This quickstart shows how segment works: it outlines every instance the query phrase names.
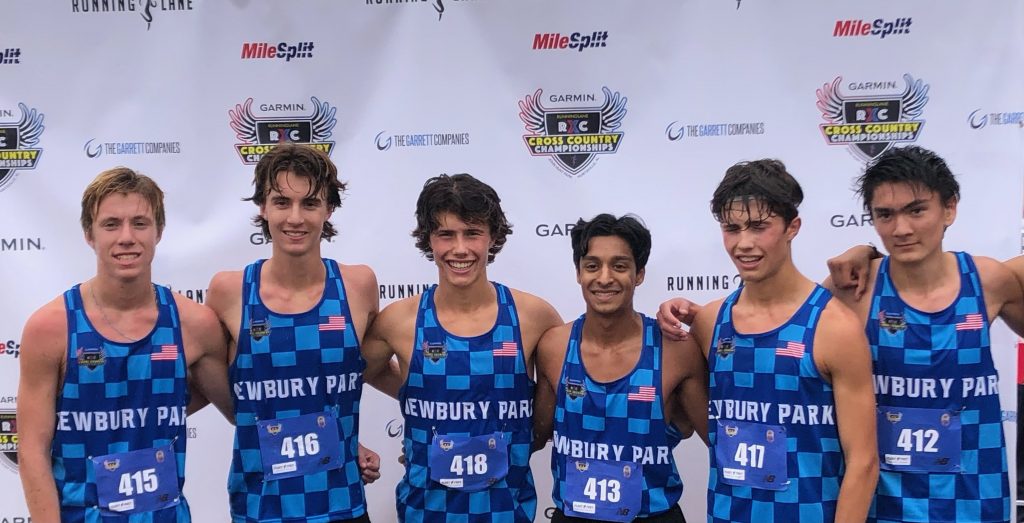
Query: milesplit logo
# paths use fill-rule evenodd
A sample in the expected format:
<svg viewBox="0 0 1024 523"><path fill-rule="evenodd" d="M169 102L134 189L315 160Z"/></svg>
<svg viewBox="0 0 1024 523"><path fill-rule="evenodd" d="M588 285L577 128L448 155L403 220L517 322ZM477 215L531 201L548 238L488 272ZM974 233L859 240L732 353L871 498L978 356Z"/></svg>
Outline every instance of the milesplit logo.
<svg viewBox="0 0 1024 523"><path fill-rule="evenodd" d="M929 85L920 80L916 80L908 74L903 74L905 86L902 92L892 92L900 89L897 81L880 81L850 82L845 85L847 90L874 93L860 96L851 96L841 93L842 77L836 77L832 82L817 90L817 107L827 123L819 126L828 145L848 146L855 155L865 161L873 160L896 143L907 143L916 141L925 123L920 117L928 100Z"/></svg>
<svg viewBox="0 0 1024 523"><path fill-rule="evenodd" d="M870 22L858 19L837 20L833 30L833 37L876 37L880 39L884 39L889 36L909 34L912 20L909 16L890 20L879 18Z"/></svg>
<svg viewBox="0 0 1024 523"><path fill-rule="evenodd" d="M82 148L87 157L96 158L106 155L142 155L165 154L181 154L181 144L177 141L152 141L138 142L134 141L124 142L108 142L98 141L94 138L87 141Z"/></svg>
<svg viewBox="0 0 1024 523"><path fill-rule="evenodd" d="M33 108L29 108L23 103L18 103L21 114L20 118L16 121L5 122L0 120L0 192L10 185L16 177L18 171L35 169L43 152L41 148L36 148L44 128L43 122L44 115ZM0 119L9 117L14 118L14 113L10 110L0 109Z"/></svg>
<svg viewBox="0 0 1024 523"><path fill-rule="evenodd" d="M417 132L390 134L386 131L381 131L374 137L375 145L378 151L387 151L393 148L420 148L470 145L470 133L466 132Z"/></svg>
<svg viewBox="0 0 1024 523"><path fill-rule="evenodd" d="M21 48L8 48L0 50L0 65L13 65L21 63Z"/></svg>
<svg viewBox="0 0 1024 523"><path fill-rule="evenodd" d="M587 49L603 48L607 46L608 35L608 31L594 31L589 33L575 32L569 35L564 35L560 33L536 33L533 40L532 50L555 50L568 49L582 52Z"/></svg>
<svg viewBox="0 0 1024 523"><path fill-rule="evenodd" d="M193 0L71 0L72 13L77 13L94 15L112 13L137 13L146 24L147 30L151 28L154 18L154 13L193 11Z"/></svg>
<svg viewBox="0 0 1024 523"><path fill-rule="evenodd" d="M306 42L298 42L291 44L284 42L276 44L265 42L247 42L242 44L241 55L241 59L279 59L288 62L294 59L304 59L313 57L314 42L310 41Z"/></svg>
<svg viewBox="0 0 1024 523"><path fill-rule="evenodd" d="M20 356L20 343L16 340L10 339L12 340L0 341L0 357L6 357L16 359Z"/></svg>
<svg viewBox="0 0 1024 523"><path fill-rule="evenodd" d="M254 165L278 143L295 143L306 144L331 155L335 142L329 140L336 122L336 109L327 102L311 96L312 113L307 116L256 116L253 112L253 98L249 98L242 104L236 105L234 109L229 110L230 124L240 142L234 146L242 162L247 165ZM305 103L259 104L259 111L266 113L305 111Z"/></svg>
<svg viewBox="0 0 1024 523"><path fill-rule="evenodd" d="M982 109L976 109L969 114L967 121L972 129L982 129L988 126L998 126L1013 125L1019 128L1024 128L1024 112L1019 111L1007 112L983 112Z"/></svg>
<svg viewBox="0 0 1024 523"><path fill-rule="evenodd" d="M522 136L532 156L547 156L554 166L569 177L580 177L591 168L598 155L616 153L624 135L619 129L626 114L627 98L618 92L613 92L607 87L602 87L604 102L597 106L579 105L589 103L597 103L597 95L588 93L554 94L547 96L546 100L555 106L545 106L542 88L519 102L520 116L530 134Z"/></svg>

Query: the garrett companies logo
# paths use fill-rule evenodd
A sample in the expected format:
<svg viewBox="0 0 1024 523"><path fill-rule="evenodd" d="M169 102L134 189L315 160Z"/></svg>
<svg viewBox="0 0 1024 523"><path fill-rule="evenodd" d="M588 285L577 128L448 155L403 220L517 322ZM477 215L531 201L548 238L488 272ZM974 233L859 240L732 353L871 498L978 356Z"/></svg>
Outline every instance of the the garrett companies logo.
<svg viewBox="0 0 1024 523"><path fill-rule="evenodd" d="M0 50L0 65L9 65L20 64L21 48L8 48Z"/></svg>
<svg viewBox="0 0 1024 523"><path fill-rule="evenodd" d="M858 19L837 20L834 26L833 33L833 37L849 37L870 36L883 39L888 36L909 34L912 21L912 17L902 17L889 20L879 18L870 22Z"/></svg>
<svg viewBox="0 0 1024 523"><path fill-rule="evenodd" d="M149 30L154 19L154 13L178 11L193 11L193 0L71 0L72 12L85 14L126 13L137 13L147 25L147 30Z"/></svg>
<svg viewBox="0 0 1024 523"><path fill-rule="evenodd" d="M17 454L18 448L18 442L16 416L16 412L12 404L11 408L0 408L0 465L5 466L14 472L17 472L18 458Z"/></svg>
<svg viewBox="0 0 1024 523"><path fill-rule="evenodd" d="M93 138L84 143L83 150L88 158L97 158L104 155L140 155L163 154L181 154L181 144L177 141L150 141L138 142L134 141L116 142L102 142Z"/></svg>
<svg viewBox="0 0 1024 523"><path fill-rule="evenodd" d="M535 33L533 40L532 49L537 50L546 50L569 49L581 52L587 49L601 48L606 47L608 38L608 31L594 31L589 33L575 32L569 35L564 35L560 33Z"/></svg>
<svg viewBox="0 0 1024 523"><path fill-rule="evenodd" d="M264 42L246 42L242 44L241 53L241 59L282 59L288 63L293 59L313 58L314 42L308 41L306 42L298 42L291 44L284 42L276 44Z"/></svg>
<svg viewBox="0 0 1024 523"><path fill-rule="evenodd" d="M997 112L985 113L980 109L976 109L969 114L967 119L968 123L972 129L981 129L990 125L995 126L1010 125L1014 125L1018 127L1024 127L1024 112L1017 111L1015 112Z"/></svg>
<svg viewBox="0 0 1024 523"><path fill-rule="evenodd" d="M454 146L464 146L470 144L470 133L466 132L415 132L390 134L386 131L381 131L374 137L374 143L378 151L387 151L393 148L420 148Z"/></svg>
<svg viewBox="0 0 1024 523"><path fill-rule="evenodd" d="M42 149L32 147L37 145L44 128L43 122L44 114L29 108L23 103L18 103L21 115L19 120L6 122L0 120L0 192L10 185L16 177L17 171L35 169L42 154ZM13 111L0 108L0 118L14 117Z"/></svg>
<svg viewBox="0 0 1024 523"><path fill-rule="evenodd" d="M897 81L848 82L845 87L851 91L860 91L876 93L862 96L846 96L841 91L842 77L836 77L831 84L825 84L817 92L817 107L827 123L819 126L828 145L850 146L850 150L862 160L871 161L896 143L907 143L916 141L925 122L920 116L928 100L929 85L919 79L915 80L908 74L903 74L905 86L902 92L892 92L899 88Z"/></svg>
<svg viewBox="0 0 1024 523"><path fill-rule="evenodd" d="M673 121L665 129L666 138L670 141L681 141L684 137L691 138L724 137L751 135L763 135L765 131L765 122L761 121L757 122L713 123L714 122L689 124Z"/></svg>
<svg viewBox="0 0 1024 523"><path fill-rule="evenodd" d="M604 101L600 106L576 105L598 101L595 94L554 94L546 96L546 101L557 106L545 106L543 91L539 89L519 102L520 116L530 134L522 136L532 156L547 156L554 166L571 178L581 176L592 166L598 154L614 154L620 146L624 133L618 131L626 112L627 98L603 86Z"/></svg>
<svg viewBox="0 0 1024 523"><path fill-rule="evenodd" d="M252 112L253 99L249 98L242 104L236 105L234 109L229 110L230 124L240 142L235 147L243 164L254 165L278 143L296 143L307 144L330 155L335 143L329 140L336 122L336 108L325 102L311 96L312 114L305 116L296 116L280 117L274 116L258 117ZM305 109L305 103L299 104L261 104L258 108L263 112L288 112Z"/></svg>

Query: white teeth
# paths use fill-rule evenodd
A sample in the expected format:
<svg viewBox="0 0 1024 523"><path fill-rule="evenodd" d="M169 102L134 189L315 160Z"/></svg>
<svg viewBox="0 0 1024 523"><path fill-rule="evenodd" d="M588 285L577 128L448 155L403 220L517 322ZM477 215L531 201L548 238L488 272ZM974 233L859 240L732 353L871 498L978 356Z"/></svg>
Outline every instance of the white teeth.
<svg viewBox="0 0 1024 523"><path fill-rule="evenodd" d="M135 254L122 254L120 255L116 255L115 258L119 260L127 260L134 259L138 258L139 255Z"/></svg>
<svg viewBox="0 0 1024 523"><path fill-rule="evenodd" d="M463 262L449 261L448 264L452 267L456 269L464 269L470 267L472 264L472 262Z"/></svg>

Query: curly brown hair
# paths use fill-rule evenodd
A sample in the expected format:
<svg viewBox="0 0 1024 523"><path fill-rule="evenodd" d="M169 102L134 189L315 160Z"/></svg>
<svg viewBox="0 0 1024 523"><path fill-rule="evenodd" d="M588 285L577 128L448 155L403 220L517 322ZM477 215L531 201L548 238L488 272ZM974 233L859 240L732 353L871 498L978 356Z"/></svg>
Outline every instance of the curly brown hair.
<svg viewBox="0 0 1024 523"><path fill-rule="evenodd" d="M417 226L412 234L416 241L416 246L428 260L434 260L430 244L430 235L439 228L438 216L448 211L468 223L487 225L493 242L489 250L488 263L493 262L494 258L502 249L512 229L500 205L500 198L492 187L468 174L463 173L452 175L444 174L431 178L425 183L417 201L416 214Z"/></svg>
<svg viewBox="0 0 1024 523"><path fill-rule="evenodd" d="M327 154L311 146L291 143L278 144L268 153L262 156L255 169L253 182L254 188L253 195L242 200L253 202L262 208L270 191L280 189L278 185L278 173L291 172L308 180L310 187L309 196L325 193L328 209L331 213L341 205L341 197L348 185L338 179L338 170ZM270 239L270 231L266 220L257 214L253 219L253 224L261 228L265 239ZM325 221L320 238L327 239L334 237L338 232L330 221Z"/></svg>

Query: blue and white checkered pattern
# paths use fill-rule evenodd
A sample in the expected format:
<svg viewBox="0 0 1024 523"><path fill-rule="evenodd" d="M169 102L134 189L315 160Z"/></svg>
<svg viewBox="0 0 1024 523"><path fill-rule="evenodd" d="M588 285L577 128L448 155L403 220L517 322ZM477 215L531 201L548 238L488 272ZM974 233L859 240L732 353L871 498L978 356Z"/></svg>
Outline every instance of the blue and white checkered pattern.
<svg viewBox="0 0 1024 523"><path fill-rule="evenodd" d="M708 501L708 523L739 522L752 523L833 522L844 464L837 428L833 423L804 424L780 422L779 405L806 406L835 406L831 386L822 379L813 360L813 346L815 331L820 314L832 296L826 289L817 285L806 301L786 323L775 329L761 334L746 334L737 332L732 322L732 308L743 291L742 287L729 296L721 306L709 354L709 399L770 403L766 423L785 426L787 443L787 467L790 484L782 491L733 486L721 481L721 474L714 450L717 438L718 419L713 416L709 418L710 462ZM802 343L805 350L800 358L777 354L779 347L787 346L789 342ZM732 338L732 351L717 351L719 340Z"/></svg>
<svg viewBox="0 0 1024 523"><path fill-rule="evenodd" d="M654 320L641 314L643 322L643 346L636 366L632 371L616 381L608 383L595 382L590 378L582 361L580 346L585 315L574 321L558 386L555 412L554 429L558 435L585 442L624 446L627 450L620 460L629 462L632 458L631 447L666 447L671 450L681 441L681 435L674 425L666 423L664 417L664 396L662 388L662 335ZM683 490L683 484L676 468L674 456L669 452L669 462L665 464L643 464L643 489L640 510L636 517L646 518L669 510L678 503ZM551 460L554 482L552 496L555 507L564 510L562 493L566 487L566 467L569 456L552 450ZM655 388L654 401L628 400L629 394L641 386ZM566 382L583 385L586 393L578 398L566 393Z"/></svg>
<svg viewBox="0 0 1024 523"><path fill-rule="evenodd" d="M53 473L60 502L62 522L145 523L170 523L191 521L188 505L183 495L178 505L153 512L124 515L100 513L92 466L89 458L174 444L179 488L183 488L187 429L184 419L177 425L171 425L168 418L157 424L157 410L162 408L183 412L189 401L185 361L177 309L172 292L165 287L154 286L158 308L158 319L153 331L143 339L131 344L115 343L104 339L90 323L83 306L80 285L64 292L68 326L68 350L64 383L55 409L59 413L66 412L68 419L93 413L148 408L144 421L134 416L134 426L110 430L85 430L70 422L67 430L62 430L58 421L52 445ZM177 357L173 360L153 361L151 355L170 343L177 346ZM78 359L79 349L88 349L94 354L103 353L102 365L88 365Z"/></svg>
<svg viewBox="0 0 1024 523"><path fill-rule="evenodd" d="M977 270L970 255L958 251L956 256L960 270L960 294L950 306L940 312L926 313L909 306L900 298L890 277L888 256L883 259L879 268L866 330L872 352L876 377L952 379L949 398L914 398L878 393L878 405L954 410L961 411L962 469L961 473L913 473L882 470L876 497L870 512L869 521L942 522L1007 522L1010 517L1010 492L1007 472L1008 468L998 394L975 395L979 388L964 392L964 378L987 384L997 376L990 349L988 316ZM968 325L967 315L980 315L982 321L969 328L957 329L957 324ZM890 319L887 326L878 319L883 316Z"/></svg>
<svg viewBox="0 0 1024 523"><path fill-rule="evenodd" d="M457 336L446 332L437 320L433 299L436 284L423 293L417 317L415 343L411 358L408 378L398 397L405 416L404 445L406 472L396 490L399 521L411 523L509 523L532 522L536 511L536 492L529 463L532 434L532 408L534 385L528 374L522 350L517 311L509 288L495 283L498 301L498 316L494 327L487 333L471 338ZM428 477L428 449L435 434L476 436L501 431L509 443L509 472L505 479L484 490L469 492L446 488ZM487 419L454 420L425 417L421 411L408 409L410 399L429 402L490 402ZM517 415L500 417L498 403L528 407L528 413L518 408ZM519 349L515 356L496 356L494 352L508 342L515 343ZM445 349L429 356L424 354L424 345Z"/></svg>
<svg viewBox="0 0 1024 523"><path fill-rule="evenodd" d="M295 314L276 314L264 305L259 294L260 271L265 259L249 265L244 272L242 324L237 337L237 355L229 370L232 385L270 380L317 379L315 394L255 399L247 395L243 399L235 398L236 433L228 486L233 522L322 522L360 517L366 512L365 497L357 462L359 409L365 363L361 355L339 268L335 261L325 259L326 277L324 292L320 302L307 312ZM316 412L333 412L337 416L343 468L276 480L264 480L256 421L295 417ZM320 329L339 316L344 316L345 329ZM253 320L269 324L269 333L251 331ZM346 384L327 391L328 380ZM354 372L358 376L353 385L349 378Z"/></svg>

